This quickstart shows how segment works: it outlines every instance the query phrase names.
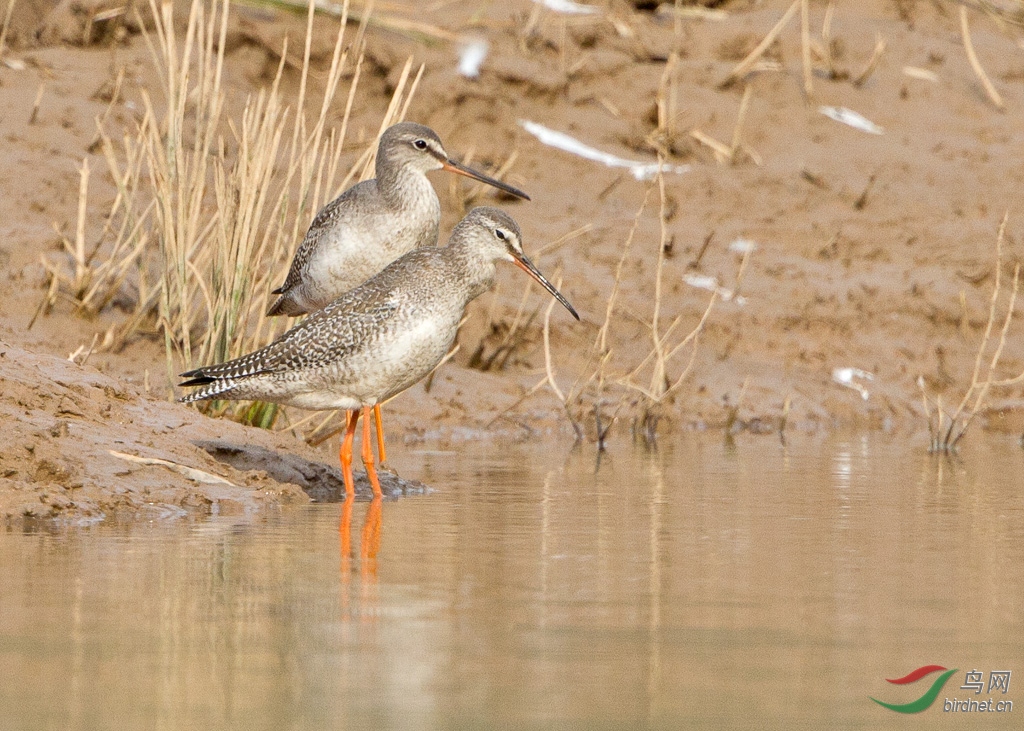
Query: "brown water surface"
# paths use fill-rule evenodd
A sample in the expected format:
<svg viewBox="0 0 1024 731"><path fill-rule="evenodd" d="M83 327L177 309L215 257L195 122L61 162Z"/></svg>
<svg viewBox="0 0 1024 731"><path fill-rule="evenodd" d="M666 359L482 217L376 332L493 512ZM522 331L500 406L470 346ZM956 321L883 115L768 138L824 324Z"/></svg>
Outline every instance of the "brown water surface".
<svg viewBox="0 0 1024 731"><path fill-rule="evenodd" d="M256 517L153 521L7 534L0 537L0 728L523 729L886 728L976 726L1011 729L1024 706L1024 451L1011 440L976 440L957 461L932 457L880 433L865 437L791 440L749 437L728 446L718 436L689 437L651 452L623 447L595 466L593 450L468 444L450 451L394 447L393 462L435 491L382 505L379 548L372 534L378 517L365 502L354 506L350 542L339 551L339 505L319 505ZM941 710L945 698L968 698L960 687L970 669L1014 671L1008 692L969 696L1022 701L1012 712L967 719ZM958 669L932 707L915 717L890 712L868 698L904 703L919 698L936 676L902 687L884 682L928 663Z"/></svg>

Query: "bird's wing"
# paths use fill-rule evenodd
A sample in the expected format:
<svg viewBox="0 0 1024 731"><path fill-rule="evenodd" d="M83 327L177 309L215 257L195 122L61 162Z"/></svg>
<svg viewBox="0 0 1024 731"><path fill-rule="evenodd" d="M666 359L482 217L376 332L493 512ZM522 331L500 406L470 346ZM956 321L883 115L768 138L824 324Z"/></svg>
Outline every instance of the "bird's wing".
<svg viewBox="0 0 1024 731"><path fill-rule="evenodd" d="M367 282L345 293L322 309L313 313L268 346L231 361L198 369L180 374L189 380L179 385L203 385L217 380L242 378L260 374L298 371L339 362L388 331L388 322L400 314L402 309L416 306L417 292L437 286L438 261L443 255L443 250L431 247L410 251Z"/></svg>
<svg viewBox="0 0 1024 731"><path fill-rule="evenodd" d="M303 321L268 348L274 348L267 363L267 369L275 372L286 371L299 371L342 361L375 339L398 310L400 304L392 298L374 298L354 303L343 297Z"/></svg>
<svg viewBox="0 0 1024 731"><path fill-rule="evenodd" d="M354 290L304 320L272 343L252 353L224 363L204 367L181 374L187 380L181 386L203 385L218 380L246 378L257 375L303 370L336 362L355 352L378 334L381 328L399 309L399 301L387 292L364 292L362 297L349 295L359 294Z"/></svg>
<svg viewBox="0 0 1024 731"><path fill-rule="evenodd" d="M294 256L287 276L282 286L274 290L273 294L282 294L301 282L304 269L317 250L324 235L338 225L343 224L352 214L352 208L361 200L374 199L376 190L376 181L371 179L354 185L320 209L307 231Z"/></svg>

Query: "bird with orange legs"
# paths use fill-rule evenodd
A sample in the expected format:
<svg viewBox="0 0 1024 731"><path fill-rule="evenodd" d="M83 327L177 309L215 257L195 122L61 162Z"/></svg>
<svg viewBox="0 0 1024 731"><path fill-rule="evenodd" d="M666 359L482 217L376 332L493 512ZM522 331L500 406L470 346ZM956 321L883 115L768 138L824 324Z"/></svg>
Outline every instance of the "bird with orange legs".
<svg viewBox="0 0 1024 731"><path fill-rule="evenodd" d="M440 201L426 174L432 171L445 170L487 184L517 198L530 199L523 191L463 165L450 157L437 134L430 127L403 121L390 127L380 137L375 162L375 177L352 186L319 211L297 249L283 284L272 292L279 296L269 309L268 315L302 315L318 310L383 270L387 265L413 248L436 245L441 214ZM380 463L386 460L379 403L373 405Z"/></svg>
<svg viewBox="0 0 1024 731"><path fill-rule="evenodd" d="M186 402L215 399L259 400L313 410L347 410L346 427L339 452L346 495L354 497L352 466L354 440L359 415L363 415L362 457L375 498L382 493L373 458L369 420L372 409L424 378L442 361L451 348L468 303L494 285L497 261L512 262L539 283L578 320L579 316L562 294L543 276L523 251L521 229L509 215L497 208L481 207L472 210L455 228L446 247L423 247L409 251L375 276L318 310L266 347L232 361L188 371L182 386L197 388L179 400Z"/></svg>

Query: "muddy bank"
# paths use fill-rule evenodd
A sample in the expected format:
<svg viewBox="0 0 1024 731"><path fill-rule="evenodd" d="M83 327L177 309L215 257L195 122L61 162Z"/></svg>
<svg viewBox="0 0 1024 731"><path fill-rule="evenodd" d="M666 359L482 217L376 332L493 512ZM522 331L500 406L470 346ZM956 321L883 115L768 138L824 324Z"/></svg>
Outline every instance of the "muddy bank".
<svg viewBox="0 0 1024 731"><path fill-rule="evenodd" d="M158 400L89 368L52 356L33 354L0 340L0 418L4 425L4 446L0 453L0 520L55 519L64 523L83 524L128 514L144 519L162 519L192 515L254 514L266 506L340 500L344 491L339 468L320 462L322 456L291 435L238 425L228 420L208 418L182 406ZM382 486L387 498L424 490L425 486L382 472ZM357 475L357 499L369 499L370 487L361 473Z"/></svg>

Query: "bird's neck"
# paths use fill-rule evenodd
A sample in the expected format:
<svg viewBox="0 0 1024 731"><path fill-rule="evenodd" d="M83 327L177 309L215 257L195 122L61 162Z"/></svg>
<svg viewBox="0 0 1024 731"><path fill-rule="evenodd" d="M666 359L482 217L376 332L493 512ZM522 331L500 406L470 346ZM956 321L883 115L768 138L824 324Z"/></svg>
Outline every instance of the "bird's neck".
<svg viewBox="0 0 1024 731"><path fill-rule="evenodd" d="M432 206L438 206L437 197L432 185L423 172L403 166L390 165L378 158L376 166L376 176L378 192L389 205L395 208L426 208Z"/></svg>
<svg viewBox="0 0 1024 731"><path fill-rule="evenodd" d="M478 251L460 241L452 241L444 248L444 252L451 262L452 269L465 281L467 293L466 304L491 288L495 282L496 270L495 261L488 257L481 256Z"/></svg>

